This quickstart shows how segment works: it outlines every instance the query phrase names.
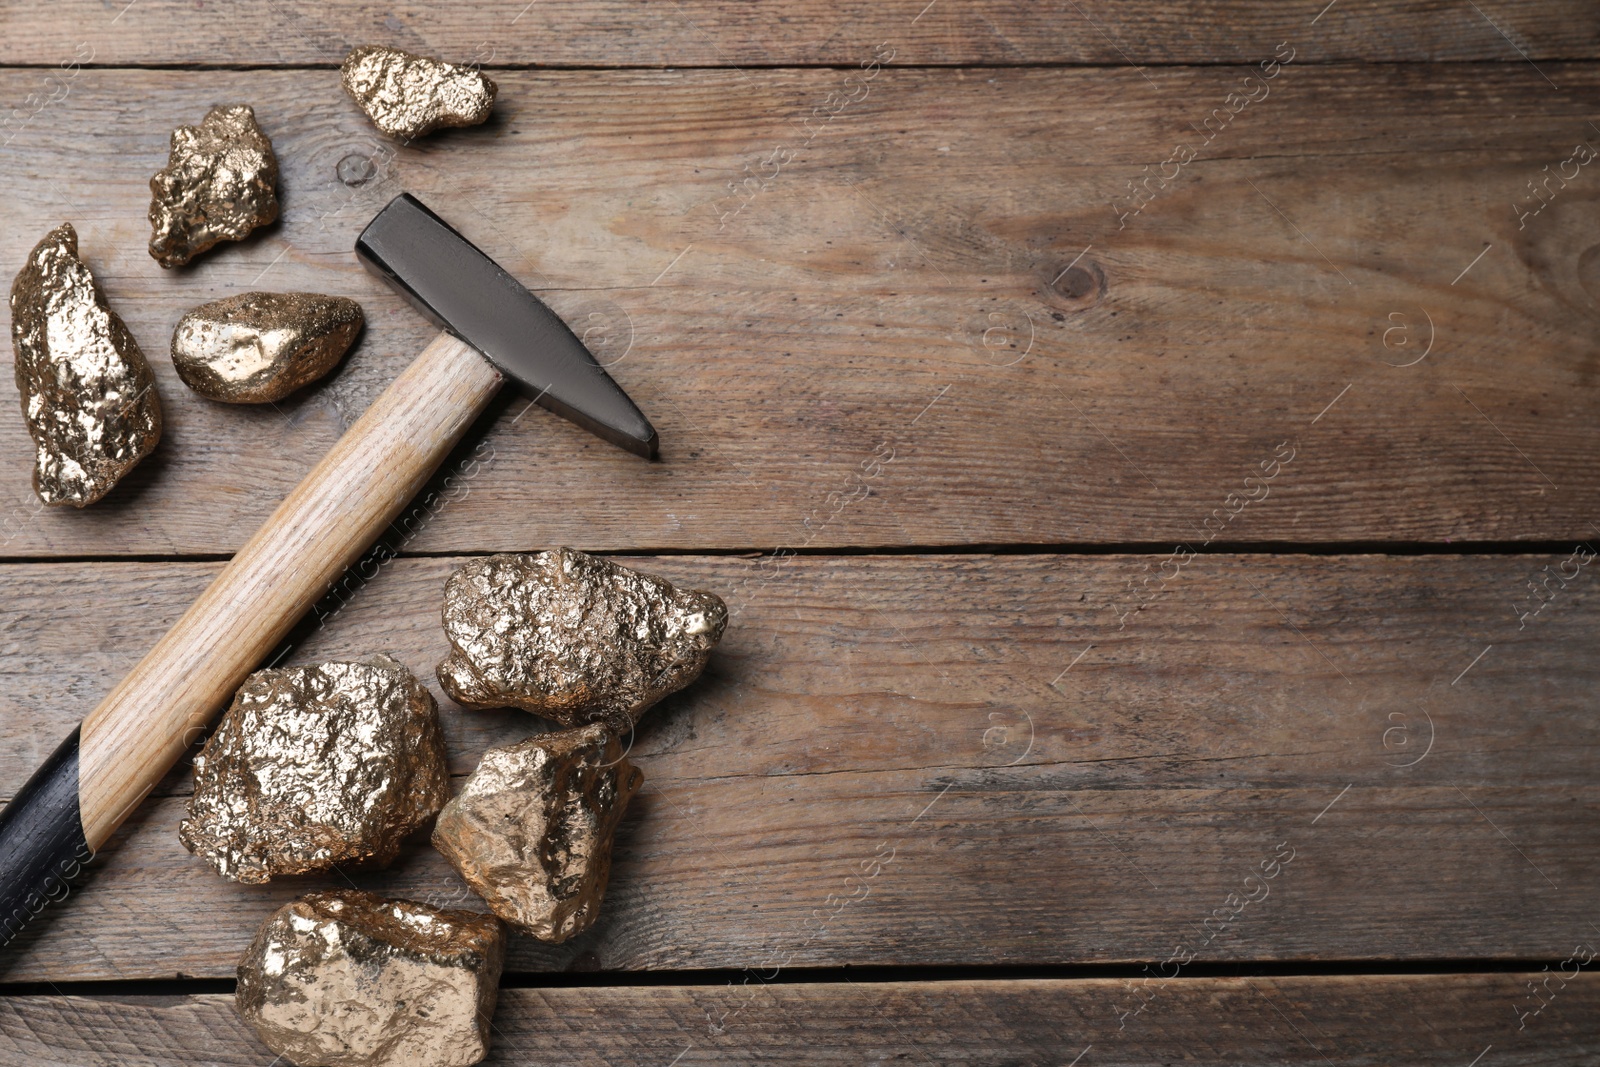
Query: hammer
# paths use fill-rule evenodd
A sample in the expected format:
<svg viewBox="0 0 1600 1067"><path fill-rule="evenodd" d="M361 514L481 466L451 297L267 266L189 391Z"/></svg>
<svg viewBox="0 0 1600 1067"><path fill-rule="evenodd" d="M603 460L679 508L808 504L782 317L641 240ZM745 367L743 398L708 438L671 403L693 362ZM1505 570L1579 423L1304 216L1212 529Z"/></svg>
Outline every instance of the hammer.
<svg viewBox="0 0 1600 1067"><path fill-rule="evenodd" d="M237 553L190 609L30 778L0 814L0 945L9 943L23 925L50 902L63 899L84 866L226 704L247 676L410 501L510 377L541 406L642 457L655 459L658 439L653 427L560 318L500 267L415 198L403 193L381 210L359 237L354 250L365 267L386 279L443 331L375 401Z"/></svg>

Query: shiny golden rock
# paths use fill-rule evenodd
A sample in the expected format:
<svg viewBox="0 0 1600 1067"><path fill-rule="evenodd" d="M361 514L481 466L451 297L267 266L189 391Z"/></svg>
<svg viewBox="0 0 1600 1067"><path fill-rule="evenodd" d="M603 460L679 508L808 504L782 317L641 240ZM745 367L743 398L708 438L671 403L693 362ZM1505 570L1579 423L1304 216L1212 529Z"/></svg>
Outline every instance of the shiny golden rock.
<svg viewBox="0 0 1600 1067"><path fill-rule="evenodd" d="M444 742L433 697L407 668L385 655L361 661L258 671L247 679L194 763L194 788L179 839L226 878L245 883L265 883L275 876L323 870L343 864L385 865L394 859L403 838L420 827L448 800L449 787Z"/></svg>
<svg viewBox="0 0 1600 1067"><path fill-rule="evenodd" d="M272 1051L299 1067L467 1067L486 1056L505 946L504 928L492 915L436 908L354 890L312 893L281 907L265 921L237 968L236 1007Z"/></svg>
<svg viewBox="0 0 1600 1067"><path fill-rule="evenodd" d="M480 124L489 117L498 89L494 82L475 68L448 63L385 46L363 46L352 49L342 66L341 75L344 88L382 133L406 140L417 138L444 127L462 127Z"/></svg>
<svg viewBox="0 0 1600 1067"><path fill-rule="evenodd" d="M64 223L48 233L31 252L14 281L10 295L15 378L35 448L34 490L45 504L83 507L101 498L160 441L162 413L151 368L119 316L110 309L95 278L78 254L77 236L71 223Z"/></svg>
<svg viewBox="0 0 1600 1067"><path fill-rule="evenodd" d="M628 802L643 782L643 774L623 757L618 739L597 724L534 736L518 744L488 751L461 791L439 814L431 841L498 916L547 942L558 943L589 928L596 920L609 876L612 838Z"/></svg>
<svg viewBox="0 0 1600 1067"><path fill-rule="evenodd" d="M727 622L724 601L709 592L679 590L666 581L565 547L536 554L503 554L470 561L451 576L446 587L443 621L452 651L436 670L446 694L472 708L518 707L569 725L599 721L624 732L654 703L691 683L701 673Z"/></svg>
<svg viewBox="0 0 1600 1067"><path fill-rule="evenodd" d="M360 332L364 321L361 306L351 299L310 293L251 292L228 297L196 307L183 316L174 332L171 349L174 365L185 384L209 399L232 403L265 403L279 400L331 371Z"/></svg>
<svg viewBox="0 0 1600 1067"><path fill-rule="evenodd" d="M168 165L151 178L152 199L149 216L153 232L148 251L165 268L180 266L224 240L239 241L257 227L273 223L279 214L276 192L278 165L270 141L259 127L249 104L214 107L198 126L180 126L172 132Z"/></svg>

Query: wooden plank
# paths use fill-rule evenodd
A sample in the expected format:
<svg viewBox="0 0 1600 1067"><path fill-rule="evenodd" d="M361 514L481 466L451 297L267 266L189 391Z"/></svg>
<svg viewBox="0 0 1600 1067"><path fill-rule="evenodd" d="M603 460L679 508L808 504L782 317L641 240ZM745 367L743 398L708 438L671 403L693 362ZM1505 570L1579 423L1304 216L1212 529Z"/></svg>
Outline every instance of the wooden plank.
<svg viewBox="0 0 1600 1067"><path fill-rule="evenodd" d="M1134 71L881 71L866 97L808 140L801 116L840 84L839 71L524 72L507 75L499 121L383 157L384 144L338 89L334 72L87 71L0 155L13 222L0 237L0 262L19 263L45 226L70 217L112 299L153 355L168 416L167 440L112 498L82 513L39 513L29 488L23 420L0 417L0 552L14 556L230 553L426 340L430 327L355 263L349 249L364 221L402 187L420 193L582 328L662 432L664 463L645 464L516 399L492 426L481 470L405 548L433 552L522 548L530 539L612 549L1093 542L1550 539L1592 537L1600 486L1592 428L1600 414L1593 358L1600 219L1587 169L1519 231L1518 196L1587 136L1600 69L1548 67L1557 90L1524 66L1323 69L1291 66L1120 232L1130 182L1154 174L1241 82L1239 69L1163 70L1155 87ZM370 314L366 339L337 377L274 409L214 405L186 391L161 352L185 308L239 289L315 289L358 296ZM267 235L217 252L190 272L162 273L146 255L146 179L165 159L166 131L220 99L252 99L283 160L286 222ZM727 183L790 162L738 215ZM353 189L336 180L336 163L353 154L377 159L379 176ZM0 74L0 95L31 92L39 71ZM0 371L0 411L18 403Z"/></svg>
<svg viewBox="0 0 1600 1067"><path fill-rule="evenodd" d="M0 38L0 62L37 64L72 55L80 43L93 47L94 62L106 64L267 65L337 64L354 45L383 42L464 62L510 65L629 67L855 65L883 41L894 47L896 61L912 64L1142 64L1255 62L1287 37L1315 61L1394 61L1586 59L1600 55L1600 22L1592 5L1576 0L1544 0L1537 4L1440 5L1423 0L1383 4L1315 0L1289 5L1251 0L1163 0L1134 4L1089 0L1063 5L1037 5L1018 0L899 0L895 2L793 0L780 13L736 0L687 0L666 5L622 0L494 0L472 4L315 4L302 0L238 0L222 7L169 0L64 0L8 14Z"/></svg>
<svg viewBox="0 0 1600 1067"><path fill-rule="evenodd" d="M1099 1065L1170 1063L1264 1067L1362 1067L1374 1063L1497 1067L1591 1063L1600 1019L1600 979L1586 972L1566 982L1538 973L1435 975L1176 979L1153 990L1143 1012L1119 1029L1119 1015L1133 1004L1137 983L1119 979L977 981L504 989L494 1017L494 1046L485 1064L641 1065L690 1064L853 1064L882 1061L998 1066L1024 1063ZM32 996L0 1000L0 1063L21 1067L168 1067L173 1064L262 1065L274 1062L224 994L182 996ZM1530 1000L1526 985L1549 981L1549 1006L1519 1031L1516 1009Z"/></svg>
<svg viewBox="0 0 1600 1067"><path fill-rule="evenodd" d="M1558 557L1200 556L1131 610L1152 559L1118 556L802 557L786 562L663 556L637 565L727 596L734 620L704 679L650 714L632 749L647 782L623 826L605 912L594 930L557 948L516 940L511 970L636 969L1162 961L1181 944L1198 959L1561 958L1587 927L1600 858L1592 656L1597 624L1585 569L1525 619L1511 607ZM177 777L125 827L95 878L3 960L5 981L227 977L250 935L274 906L313 887L351 884L336 874L253 888L223 883L176 842L187 783ZM9 743L0 758L4 787L14 786L205 581L215 564L12 564L0 571L12 608L3 630ZM451 559L396 560L294 653L305 661L389 651L426 678L446 650L436 612ZM476 901L433 850L419 843L389 872L347 872L349 880L384 893L470 907ZM486 745L524 737L534 722L521 712L467 713L441 699L454 772L468 771Z"/></svg>

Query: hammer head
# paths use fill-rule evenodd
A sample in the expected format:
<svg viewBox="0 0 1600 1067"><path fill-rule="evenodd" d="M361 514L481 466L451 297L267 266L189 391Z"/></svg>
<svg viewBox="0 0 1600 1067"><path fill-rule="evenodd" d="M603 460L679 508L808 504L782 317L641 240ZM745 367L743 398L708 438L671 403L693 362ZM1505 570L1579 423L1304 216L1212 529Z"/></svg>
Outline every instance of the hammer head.
<svg viewBox="0 0 1600 1067"><path fill-rule="evenodd" d="M389 281L430 320L480 351L498 370L515 381L537 403L617 445L650 459L657 457L656 430L563 321L528 290L409 193L400 195L381 210L358 238L355 251L365 267Z"/></svg>

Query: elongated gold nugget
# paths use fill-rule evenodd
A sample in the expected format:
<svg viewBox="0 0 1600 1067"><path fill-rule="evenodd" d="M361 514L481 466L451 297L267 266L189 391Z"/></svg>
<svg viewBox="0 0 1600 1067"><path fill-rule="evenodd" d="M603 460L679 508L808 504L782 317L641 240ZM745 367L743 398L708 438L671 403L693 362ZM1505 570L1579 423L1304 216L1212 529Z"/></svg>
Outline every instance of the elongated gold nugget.
<svg viewBox="0 0 1600 1067"><path fill-rule="evenodd" d="M279 875L304 873L346 864L387 864L396 856L402 839L436 814L449 795L444 741L433 697L407 668L385 655L363 661L257 671L248 678L194 764L194 790L179 834L181 842L230 880L259 884Z"/></svg>
<svg viewBox="0 0 1600 1067"><path fill-rule="evenodd" d="M331 371L358 335L364 322L361 306L351 299L312 293L252 292L231 296L196 307L183 316L174 332L171 349L174 365L185 384L207 398L228 403L265 403L279 400Z"/></svg>
<svg viewBox="0 0 1600 1067"><path fill-rule="evenodd" d="M97 281L78 254L77 234L69 222L50 231L32 251L14 281L10 297L15 378L35 448L34 490L45 504L83 507L100 499L126 473L157 446L162 430L162 415L150 366L120 317L111 310Z"/></svg>
<svg viewBox="0 0 1600 1067"><path fill-rule="evenodd" d="M492 915L436 908L407 900L390 900L355 889L308 894L278 909L263 925L241 960L237 970L236 1007L273 1051L299 1067L467 1067L486 1056L505 946L504 928Z"/></svg>
<svg viewBox="0 0 1600 1067"><path fill-rule="evenodd" d="M342 85L381 132L408 141L443 127L460 127L480 124L489 117L498 90L495 83L475 68L453 64L384 46L364 46L352 49L341 67Z"/></svg>
<svg viewBox="0 0 1600 1067"><path fill-rule="evenodd" d="M623 757L618 739L599 725L536 735L518 744L489 750L460 792L440 813L432 835L432 842L498 916L545 941L558 943L590 927L597 917L609 877L613 834L630 799L643 782L643 774Z"/></svg>
<svg viewBox="0 0 1600 1067"><path fill-rule="evenodd" d="M443 623L453 650L436 672L444 689L455 701L473 708L520 707L569 726L600 721L623 733L654 703L691 683L701 673L725 626L728 615L723 600L708 592L677 589L666 580L567 548L534 554L502 554L471 561L454 573L446 585Z"/></svg>

